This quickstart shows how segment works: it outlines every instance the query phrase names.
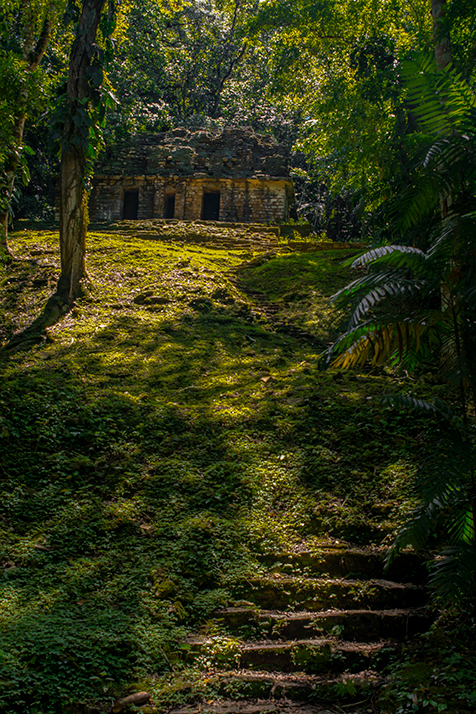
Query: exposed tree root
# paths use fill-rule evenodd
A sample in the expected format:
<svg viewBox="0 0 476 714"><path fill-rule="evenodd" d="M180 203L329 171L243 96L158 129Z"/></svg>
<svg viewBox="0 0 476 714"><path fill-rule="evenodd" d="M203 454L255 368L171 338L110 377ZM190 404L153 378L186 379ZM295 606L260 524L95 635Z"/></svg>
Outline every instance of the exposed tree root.
<svg viewBox="0 0 476 714"><path fill-rule="evenodd" d="M12 337L3 348L4 351L8 351L27 350L36 344L51 340L48 336L46 329L54 325L72 309L74 302L66 301L59 295L55 292L48 300L41 314L35 319L33 323L23 330Z"/></svg>

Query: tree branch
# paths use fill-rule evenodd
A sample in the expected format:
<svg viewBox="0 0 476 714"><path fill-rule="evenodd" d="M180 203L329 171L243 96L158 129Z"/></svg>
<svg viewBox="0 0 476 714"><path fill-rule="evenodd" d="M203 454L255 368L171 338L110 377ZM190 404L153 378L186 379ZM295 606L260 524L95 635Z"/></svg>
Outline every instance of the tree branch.
<svg viewBox="0 0 476 714"><path fill-rule="evenodd" d="M44 20L42 29L34 49L29 56L29 70L32 71L36 70L46 50L51 34L53 26L53 22L52 18L53 12L53 5L50 5L48 9Z"/></svg>

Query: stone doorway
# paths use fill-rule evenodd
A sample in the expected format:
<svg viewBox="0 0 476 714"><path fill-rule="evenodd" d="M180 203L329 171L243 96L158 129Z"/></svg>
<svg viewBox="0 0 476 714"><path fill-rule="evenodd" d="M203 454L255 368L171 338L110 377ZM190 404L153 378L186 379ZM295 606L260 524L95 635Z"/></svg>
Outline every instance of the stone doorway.
<svg viewBox="0 0 476 714"><path fill-rule="evenodd" d="M220 191L215 191L213 192L204 192L203 197L202 210L202 214L201 216L202 220L219 220L220 202Z"/></svg>
<svg viewBox="0 0 476 714"><path fill-rule="evenodd" d="M136 220L138 216L138 208L139 194L137 189L133 191L125 191L124 195L123 204L123 219L128 220Z"/></svg>
<svg viewBox="0 0 476 714"><path fill-rule="evenodd" d="M167 219L171 219L175 217L175 201L176 197L175 193L167 193L165 200L165 206L164 217Z"/></svg>

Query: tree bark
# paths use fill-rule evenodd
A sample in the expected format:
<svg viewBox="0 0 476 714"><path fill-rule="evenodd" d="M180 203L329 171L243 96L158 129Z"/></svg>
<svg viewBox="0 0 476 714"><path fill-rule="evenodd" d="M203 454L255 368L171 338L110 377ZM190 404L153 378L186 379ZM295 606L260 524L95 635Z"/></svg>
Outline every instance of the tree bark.
<svg viewBox="0 0 476 714"><path fill-rule="evenodd" d="M12 132L12 149L6 163L4 185L6 206L0 212L0 257L12 257L8 244L8 234L9 210L13 194L16 171L18 166L23 139L24 128L27 115L26 108L28 98L25 94L19 98L20 107L15 113ZM52 32L53 22L54 6L50 5L47 10L40 34L34 47L34 17L32 8L26 8L31 11L26 14L27 18L25 24L23 40L22 59L27 64L26 71L30 73L34 72L38 67L46 50Z"/></svg>
<svg viewBox="0 0 476 714"><path fill-rule="evenodd" d="M12 259L12 254L8 245L8 230L10 211L10 207L13 194L15 177L18 164L26 118L26 112L16 114L12 132L13 144L13 148L7 160L4 170L4 185L3 189L5 193L4 200L4 208L0 212L0 258L7 259Z"/></svg>
<svg viewBox="0 0 476 714"><path fill-rule="evenodd" d="M441 22L446 12L447 0L431 0L431 9L433 21L433 36L435 44L435 53L437 68L442 70L452 62L452 57L451 44L449 34L442 35L441 30Z"/></svg>
<svg viewBox="0 0 476 714"><path fill-rule="evenodd" d="M61 271L56 292L68 303L72 302L81 292L81 281L86 274L85 261L87 227L88 223L87 212L87 195L84 185L85 163L85 156L83 147L70 147L67 151L63 151L61 160L60 183L60 237Z"/></svg>
<svg viewBox="0 0 476 714"><path fill-rule="evenodd" d="M60 171L60 230L61 272L57 288L57 293L65 303L70 304L82 293L81 282L86 275L85 257L88 220L87 203L88 198L85 183L86 158L84 145L80 141L79 131L74 119L80 119L80 115L77 111L80 107L85 108L89 99L88 71L96 49L95 41L101 13L105 0L83 0L80 19L76 31L76 38L71 49L67 87L67 97L70 109L63 131L63 146Z"/></svg>

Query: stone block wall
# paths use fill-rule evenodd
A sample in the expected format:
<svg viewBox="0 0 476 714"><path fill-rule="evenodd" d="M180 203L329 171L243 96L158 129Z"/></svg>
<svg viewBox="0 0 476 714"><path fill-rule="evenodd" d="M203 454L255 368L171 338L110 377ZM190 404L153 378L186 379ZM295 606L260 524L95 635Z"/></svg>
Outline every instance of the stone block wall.
<svg viewBox="0 0 476 714"><path fill-rule="evenodd" d="M142 220L154 217L153 215L155 200L154 202L156 188L155 181L148 179L144 179L139 186L138 219Z"/></svg>
<svg viewBox="0 0 476 714"><path fill-rule="evenodd" d="M187 178L178 176L162 177L141 176L132 178L113 177L95 179L89 207L91 221L115 221L123 219L123 207L125 191L138 190L138 219L163 218L165 214L167 195L175 194L175 219L196 220L201 218L204 194L210 192L220 192L219 220L233 222L269 223L286 221L289 217L288 204L293 191L290 180L261 178L241 179L214 179L196 176Z"/></svg>
<svg viewBox="0 0 476 714"><path fill-rule="evenodd" d="M90 220L95 221L113 221L120 220L121 216L123 193L122 187L115 182L106 179L95 183L89 202L89 212Z"/></svg>

